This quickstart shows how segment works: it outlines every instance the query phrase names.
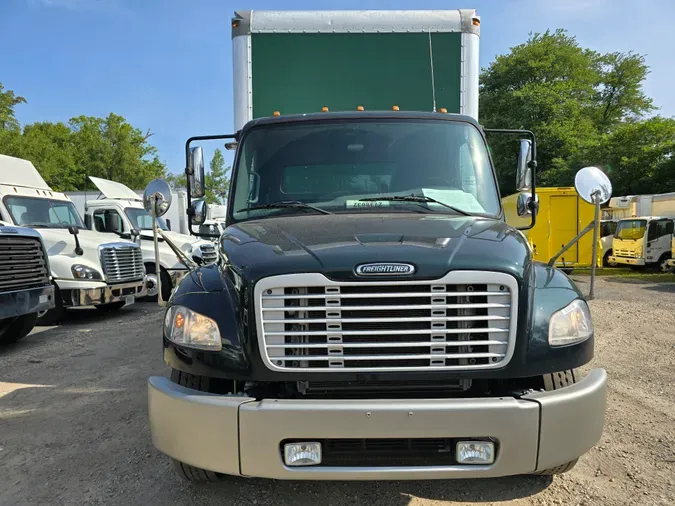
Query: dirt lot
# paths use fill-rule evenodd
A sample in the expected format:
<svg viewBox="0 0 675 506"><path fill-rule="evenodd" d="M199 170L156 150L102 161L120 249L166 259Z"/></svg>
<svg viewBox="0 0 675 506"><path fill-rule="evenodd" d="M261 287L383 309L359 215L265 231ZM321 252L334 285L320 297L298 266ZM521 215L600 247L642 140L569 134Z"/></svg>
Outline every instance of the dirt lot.
<svg viewBox="0 0 675 506"><path fill-rule="evenodd" d="M169 372L161 360L160 309L150 304L137 304L107 317L91 311L78 311L60 328L41 329L11 348L0 350L0 504L226 504L353 505L509 504L520 505L553 504L675 504L675 309L675 285L643 283L629 279L599 279L596 288L597 299L591 302L597 333L595 366L607 368L610 382L607 418L603 440L568 474L557 478L524 477L471 481L350 483L307 483L233 479L209 486L193 486L178 480L168 459L152 448L147 424L146 377Z"/></svg>

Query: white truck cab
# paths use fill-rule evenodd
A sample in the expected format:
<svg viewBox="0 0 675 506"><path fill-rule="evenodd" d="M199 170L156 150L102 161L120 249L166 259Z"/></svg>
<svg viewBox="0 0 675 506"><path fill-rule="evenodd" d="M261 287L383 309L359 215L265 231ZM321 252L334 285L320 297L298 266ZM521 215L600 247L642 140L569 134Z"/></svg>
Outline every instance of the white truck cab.
<svg viewBox="0 0 675 506"><path fill-rule="evenodd" d="M142 197L123 184L110 180L89 176L90 180L99 190L103 198L86 201L85 206L85 222L88 229L119 238L137 240L140 245L148 279L148 299L156 300L158 295L152 227L152 218L143 206ZM187 235L170 231L165 221L161 217L157 219L158 225L174 244L178 245L187 255L199 263L208 264L216 261L217 253L214 243ZM160 237L160 274L162 278L162 298L167 301L172 290L188 270L166 243Z"/></svg>
<svg viewBox="0 0 675 506"><path fill-rule="evenodd" d="M606 267L609 266L611 267L616 266L616 263L610 260L613 254L613 241L615 232L618 225L618 220L608 219L604 219L600 221L600 240L599 238L602 257L602 266Z"/></svg>
<svg viewBox="0 0 675 506"><path fill-rule="evenodd" d="M52 324L60 321L66 308L82 306L94 306L102 310L114 310L134 302L136 297L144 297L147 292L144 267L140 247L133 242L117 238L112 242L110 236L87 230L76 208L67 196L50 188L30 161L0 154L0 220L16 225L35 229L41 236L49 258L50 273L56 288L55 307L39 315L38 324Z"/></svg>
<svg viewBox="0 0 675 506"><path fill-rule="evenodd" d="M613 254L609 259L619 265L627 265L637 267L652 267L664 272L672 271L673 267L670 263L674 224L672 217L652 216L626 218L619 220L613 242Z"/></svg>

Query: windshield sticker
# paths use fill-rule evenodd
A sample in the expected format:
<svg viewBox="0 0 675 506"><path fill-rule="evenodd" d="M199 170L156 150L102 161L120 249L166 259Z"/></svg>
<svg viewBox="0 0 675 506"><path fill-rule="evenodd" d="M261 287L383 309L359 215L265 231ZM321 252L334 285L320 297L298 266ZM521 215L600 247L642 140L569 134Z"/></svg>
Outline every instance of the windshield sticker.
<svg viewBox="0 0 675 506"><path fill-rule="evenodd" d="M346 200L346 208L379 208L390 207L391 202L383 201L368 201L350 200Z"/></svg>

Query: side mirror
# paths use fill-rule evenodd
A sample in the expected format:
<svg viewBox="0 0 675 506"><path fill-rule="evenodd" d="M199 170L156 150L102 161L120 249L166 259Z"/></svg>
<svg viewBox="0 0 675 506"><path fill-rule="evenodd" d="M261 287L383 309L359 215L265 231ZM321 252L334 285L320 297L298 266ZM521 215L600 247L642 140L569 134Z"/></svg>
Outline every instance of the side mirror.
<svg viewBox="0 0 675 506"><path fill-rule="evenodd" d="M93 229L92 228L92 219L91 215L87 214L84 215L84 220L85 228L89 230Z"/></svg>
<svg viewBox="0 0 675 506"><path fill-rule="evenodd" d="M140 245L140 232L139 230L135 228L131 228L130 233L130 235L132 239L132 241Z"/></svg>
<svg viewBox="0 0 675 506"><path fill-rule="evenodd" d="M612 185L609 179L605 173L597 167L591 166L580 169L575 176L575 189L580 198L591 204L603 204L610 200L612 193Z"/></svg>
<svg viewBox="0 0 675 506"><path fill-rule="evenodd" d="M171 223L170 219L167 219L165 220L168 230L171 231Z"/></svg>
<svg viewBox="0 0 675 506"><path fill-rule="evenodd" d="M203 153L202 147L198 146L196 147L190 148L190 150L187 162L188 181L190 186L190 196L196 199L204 197L205 193L204 182L205 181Z"/></svg>
<svg viewBox="0 0 675 506"><path fill-rule="evenodd" d="M204 200L198 200L193 202L192 207L192 212L189 213L191 218L191 223L198 226L203 224L207 218L208 206Z"/></svg>
<svg viewBox="0 0 675 506"><path fill-rule="evenodd" d="M532 142L528 139L521 139L516 172L516 186L518 191L527 191L531 190L532 172L531 161L532 163Z"/></svg>
<svg viewBox="0 0 675 506"><path fill-rule="evenodd" d="M165 214L170 207L172 199L171 189L168 183L162 179L155 179L148 184L143 195L143 204L146 211L152 214L154 210L155 217L159 217Z"/></svg>
<svg viewBox="0 0 675 506"><path fill-rule="evenodd" d="M69 225L68 230L71 235L75 235L75 236L79 234L79 230L78 227L74 226L70 226Z"/></svg>
<svg viewBox="0 0 675 506"><path fill-rule="evenodd" d="M534 212L535 216L538 212L539 206L539 196L535 194L534 203L532 198L532 194L528 192L523 192L518 195L516 207L518 216L523 217L529 216Z"/></svg>
<svg viewBox="0 0 675 506"><path fill-rule="evenodd" d="M112 232L117 233L122 232L121 221L119 216L115 213L108 213L106 217L106 228L108 232Z"/></svg>

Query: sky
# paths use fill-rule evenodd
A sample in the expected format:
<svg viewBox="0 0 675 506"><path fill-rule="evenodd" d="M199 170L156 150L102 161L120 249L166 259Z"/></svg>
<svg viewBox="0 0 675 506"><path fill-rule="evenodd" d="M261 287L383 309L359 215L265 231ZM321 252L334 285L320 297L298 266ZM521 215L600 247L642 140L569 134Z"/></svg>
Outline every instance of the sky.
<svg viewBox="0 0 675 506"><path fill-rule="evenodd" d="M233 126L232 69L230 20L235 10L254 9L430 9L475 8L481 17L481 67L487 67L494 57L525 41L530 33L565 27L583 46L602 52L631 50L645 55L651 71L645 84L645 93L653 98L662 115L675 116L675 68L673 64L675 7L674 0L465 0L461 3L444 0L286 0L251 0L235 4L225 1L211 0L0 0L0 83L28 100L15 110L22 125L38 121L66 121L78 115L104 116L111 112L124 116L135 127L152 132L151 143L157 147L161 158L172 172L182 172L184 165L184 142L191 135L231 133Z"/></svg>

